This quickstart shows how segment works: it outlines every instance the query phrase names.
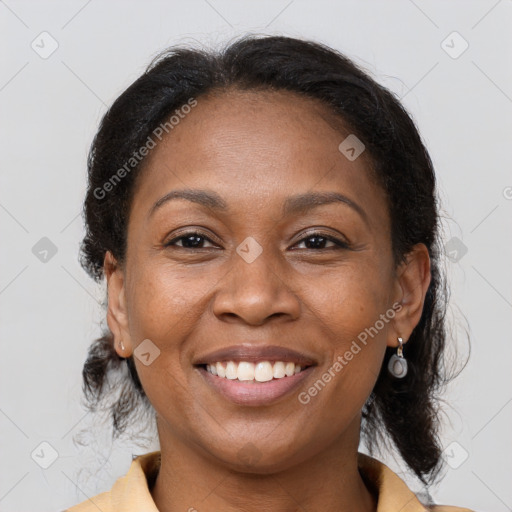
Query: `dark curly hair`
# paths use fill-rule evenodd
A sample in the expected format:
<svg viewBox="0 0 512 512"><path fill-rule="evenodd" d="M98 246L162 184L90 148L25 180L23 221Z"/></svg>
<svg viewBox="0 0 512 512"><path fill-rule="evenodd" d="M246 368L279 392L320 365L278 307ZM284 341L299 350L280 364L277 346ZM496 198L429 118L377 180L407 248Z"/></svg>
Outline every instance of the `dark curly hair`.
<svg viewBox="0 0 512 512"><path fill-rule="evenodd" d="M347 57L322 44L287 37L249 35L237 40L219 52L180 47L170 48L155 58L144 73L119 96L104 116L91 148L88 160L88 188L84 205L86 233L81 246L80 260L84 269L98 282L102 280L105 251L109 250L121 264L125 257L128 213L136 185L136 178L145 163L143 159L105 194L102 187L132 158L165 119L192 99L213 92L230 90L282 90L319 100L329 107L364 144L372 162L375 178L386 193L391 221L393 253L396 265L402 262L416 243L426 244L431 260L431 281L426 295L422 315L405 348L409 371L405 378L395 379L385 370L394 349L387 347L381 370L373 390L362 411L362 434L371 452L374 446L385 445L391 439L405 462L424 484L434 482L442 466L442 449L439 437L440 389L450 380L444 359L446 336L445 316L447 308L448 294L441 262L440 221L435 176L432 163L414 122L394 95L377 83ZM125 380L117 401L109 406L115 437L126 429L140 407L151 407L136 373L133 357L122 359L115 353L113 336L107 328L101 337L93 342L83 369L83 388L89 409L96 411L112 388L108 384L119 371L126 371Z"/></svg>

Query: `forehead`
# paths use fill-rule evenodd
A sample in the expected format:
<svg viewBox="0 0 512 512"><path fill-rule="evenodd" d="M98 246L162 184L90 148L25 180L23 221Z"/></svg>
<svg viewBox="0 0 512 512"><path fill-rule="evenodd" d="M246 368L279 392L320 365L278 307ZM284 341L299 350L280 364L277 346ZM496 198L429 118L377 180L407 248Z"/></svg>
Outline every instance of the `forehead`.
<svg viewBox="0 0 512 512"><path fill-rule="evenodd" d="M330 111L329 107L319 101L285 91L246 91L232 90L199 97L196 105L157 145L148 156L137 186L132 211L149 210L154 202L170 190L188 188L215 189L236 211L236 205L266 208L273 203L283 203L288 196L313 190L336 190L373 205L377 215L383 216L383 191L375 184L369 156L364 153L352 162L339 150L339 146L351 133L341 118Z"/></svg>

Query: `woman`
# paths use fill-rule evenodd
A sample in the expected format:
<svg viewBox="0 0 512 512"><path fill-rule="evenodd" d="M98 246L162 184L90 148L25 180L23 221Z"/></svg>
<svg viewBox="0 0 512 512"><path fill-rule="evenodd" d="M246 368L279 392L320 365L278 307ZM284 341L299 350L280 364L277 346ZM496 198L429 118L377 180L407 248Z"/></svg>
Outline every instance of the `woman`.
<svg viewBox="0 0 512 512"><path fill-rule="evenodd" d="M99 282L105 275L108 286L107 333L92 345L84 370L84 386L92 410L102 401L113 375L127 365L129 378L111 414L116 432L122 431L137 410L136 400L155 411L160 450L135 458L128 472L108 491L68 510L72 511L206 511L273 510L393 512L469 510L421 501L389 467L358 451L361 434L371 448L389 439L410 469L425 485L436 481L442 464L442 449L438 440L437 394L449 377L442 373L446 296L440 269L438 212L433 166L414 124L397 100L345 57L325 46L290 38L250 36L237 41L218 54L189 49L171 49L155 60L144 74L118 98L103 119L89 156L89 186L84 208L87 231L82 248L82 265Z"/></svg>

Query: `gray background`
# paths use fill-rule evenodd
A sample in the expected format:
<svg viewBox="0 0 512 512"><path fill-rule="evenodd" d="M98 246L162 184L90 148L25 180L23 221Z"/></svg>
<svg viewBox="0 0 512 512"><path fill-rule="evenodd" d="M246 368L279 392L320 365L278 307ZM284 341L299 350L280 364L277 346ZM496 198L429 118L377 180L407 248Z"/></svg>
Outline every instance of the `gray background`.
<svg viewBox="0 0 512 512"><path fill-rule="evenodd" d="M81 409L81 370L89 343L99 333L104 289L94 284L80 267L76 256L83 229L80 211L85 189L85 162L88 148L105 108L135 79L158 51L174 43L202 43L213 47L247 31L313 38L345 52L401 98L416 120L436 166L440 185L447 250L446 267L453 285L449 317L460 362L467 353L466 328L472 343L471 361L448 390L442 439L448 462L442 484L430 490L437 502L496 512L512 510L512 453L511 327L512 185L510 141L512 119L511 0L459 1L263 1L194 0L187 2L70 1L38 2L0 1L1 67L0 71L1 145L0 204L1 242L0 289L1 382L0 423L1 436L0 511L59 511L111 487L116 478L125 473L133 455L159 447L148 430L149 445L138 446L128 438L112 445L108 430ZM380 458L417 490L417 484L394 455L384 452ZM88 446L76 445L78 435Z"/></svg>

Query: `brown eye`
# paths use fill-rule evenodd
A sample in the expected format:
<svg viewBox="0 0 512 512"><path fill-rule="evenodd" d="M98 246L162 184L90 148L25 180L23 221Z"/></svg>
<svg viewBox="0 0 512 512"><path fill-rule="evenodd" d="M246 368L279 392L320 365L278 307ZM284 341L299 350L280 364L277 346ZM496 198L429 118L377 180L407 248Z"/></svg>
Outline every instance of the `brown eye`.
<svg viewBox="0 0 512 512"><path fill-rule="evenodd" d="M198 232L188 232L177 237L164 244L164 247L169 247L174 246L183 248L187 249L208 248L204 246L205 241L214 244L211 240L202 233ZM181 240L181 245L177 244Z"/></svg>
<svg viewBox="0 0 512 512"><path fill-rule="evenodd" d="M304 248L313 250L318 249L346 249L350 248L349 244L337 238L320 233L312 233L297 243L300 244L305 243L306 247ZM333 244L331 246L325 247L329 243Z"/></svg>

